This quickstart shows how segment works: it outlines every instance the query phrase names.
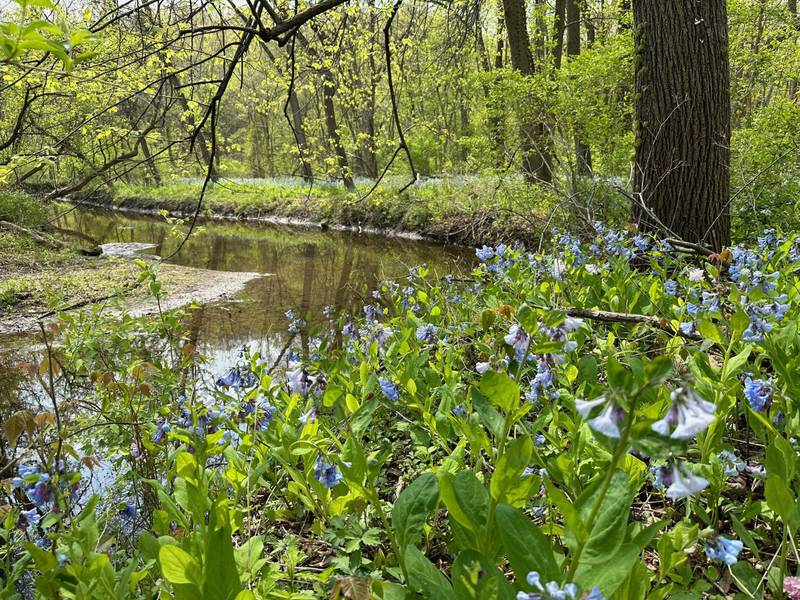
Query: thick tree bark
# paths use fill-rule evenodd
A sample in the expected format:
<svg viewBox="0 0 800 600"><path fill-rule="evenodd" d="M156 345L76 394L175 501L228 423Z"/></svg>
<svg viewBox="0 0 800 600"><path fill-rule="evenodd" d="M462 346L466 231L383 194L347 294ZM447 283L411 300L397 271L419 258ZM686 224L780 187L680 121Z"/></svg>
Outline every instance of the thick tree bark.
<svg viewBox="0 0 800 600"><path fill-rule="evenodd" d="M520 131L523 168L525 176L528 181L552 182L552 175L550 165L550 160L548 132L545 124L529 117L524 117L520 126ZM524 76L534 75L535 69L527 25L525 0L503 0L503 10L508 39L509 51L513 68Z"/></svg>
<svg viewBox="0 0 800 600"><path fill-rule="evenodd" d="M567 53L569 57L575 57L579 55L581 50L581 10L577 0L567 0L566 14L567 24ZM576 125L574 133L574 145L576 164L576 171L579 176L586 176L590 174L592 170L591 149L583 140L583 135L580 127Z"/></svg>
<svg viewBox="0 0 800 600"><path fill-rule="evenodd" d="M634 185L637 202L633 209L633 217L644 229L655 230L665 227L686 241L703 243L717 250L730 244L729 187L730 133L730 105L728 55L727 15L725 0L633 0L636 53L636 144Z"/></svg>

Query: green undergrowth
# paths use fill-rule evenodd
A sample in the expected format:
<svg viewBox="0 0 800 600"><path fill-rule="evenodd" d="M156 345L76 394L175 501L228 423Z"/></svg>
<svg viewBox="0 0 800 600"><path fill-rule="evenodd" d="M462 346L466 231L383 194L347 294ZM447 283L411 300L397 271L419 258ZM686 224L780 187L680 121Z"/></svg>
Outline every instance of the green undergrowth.
<svg viewBox="0 0 800 600"><path fill-rule="evenodd" d="M369 193L370 183L359 183L355 193L348 192L340 184L316 183L310 187L298 180L223 180L209 187L204 200L204 211L215 215L242 218L285 218L325 224L412 232L438 240L469 244L494 243L501 241L529 240L540 233L544 217L557 203L557 196L547 191L515 181L477 180L468 182L441 180L419 183L400 193L401 184L388 183ZM198 181L184 181L155 186L136 184L121 184L116 186L110 199L116 205L132 208L190 213L195 211L202 183Z"/></svg>

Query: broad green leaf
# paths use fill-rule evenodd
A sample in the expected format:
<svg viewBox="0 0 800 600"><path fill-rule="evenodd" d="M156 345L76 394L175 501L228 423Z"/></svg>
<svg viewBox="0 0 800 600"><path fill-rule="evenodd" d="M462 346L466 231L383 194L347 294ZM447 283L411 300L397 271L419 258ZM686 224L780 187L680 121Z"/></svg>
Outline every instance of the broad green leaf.
<svg viewBox="0 0 800 600"><path fill-rule="evenodd" d="M198 564L186 551L175 545L163 545L159 551L159 563L163 574L166 580L173 584L189 584L198 585L197 576L200 570Z"/></svg>
<svg viewBox="0 0 800 600"><path fill-rule="evenodd" d="M501 414L492 406L487 398L478 390L473 388L471 392L471 398L473 406L480 417L481 421L496 440L502 435L503 425L504 420Z"/></svg>
<svg viewBox="0 0 800 600"><path fill-rule="evenodd" d="M405 550L404 559L409 581L410 588L427 600L458 600L447 578L425 556L421 551L414 546L408 546Z"/></svg>
<svg viewBox="0 0 800 600"><path fill-rule="evenodd" d="M490 500L483 483L469 469L460 472L455 476L445 473L440 477L440 494L443 502L449 513L451 518L478 535L485 528L488 516Z"/></svg>
<svg viewBox="0 0 800 600"><path fill-rule="evenodd" d="M482 377L479 386L480 391L489 399L492 404L500 408L507 413L512 411L519 404L520 394L519 386L508 374L490 370L485 373Z"/></svg>
<svg viewBox="0 0 800 600"><path fill-rule="evenodd" d="M628 543L619 547L615 553L606 556L604 561L591 564L581 560L574 579L581 588L589 590L597 586L607 598L612 598L617 590L623 583L639 558L641 551L636 545Z"/></svg>
<svg viewBox="0 0 800 600"><path fill-rule="evenodd" d="M529 436L525 435L511 441L505 453L498 461L490 483L490 492L496 502L501 502L517 488L530 485L528 481L524 481L522 476L525 469L529 466L533 450L533 444Z"/></svg>
<svg viewBox="0 0 800 600"><path fill-rule="evenodd" d="M774 473L767 476L765 491L765 496L768 506L779 515L784 522L788 521L795 504L794 496L783 478Z"/></svg>
<svg viewBox="0 0 800 600"><path fill-rule="evenodd" d="M436 476L431 473L425 473L420 476L405 489L401 493L394 505L392 513L392 523L398 544L402 548L416 544L422 538L423 526L429 514L435 507L439 498L439 485Z"/></svg>
<svg viewBox="0 0 800 600"><path fill-rule="evenodd" d="M560 573L550 541L521 510L506 504L499 504L496 510L495 520L502 544L511 565L518 579L522 581L529 571L536 571L540 573L544 581L556 580L560 579Z"/></svg>
<svg viewBox="0 0 800 600"><path fill-rule="evenodd" d="M598 481L579 497L577 502L579 514L587 529L589 536L584 548L581 558L582 564L590 564L603 563L616 552L625 539L627 531L627 523L630 510L631 495L628 486L628 475L623 471L618 469L613 476L592 525L587 522L600 494L602 482Z"/></svg>

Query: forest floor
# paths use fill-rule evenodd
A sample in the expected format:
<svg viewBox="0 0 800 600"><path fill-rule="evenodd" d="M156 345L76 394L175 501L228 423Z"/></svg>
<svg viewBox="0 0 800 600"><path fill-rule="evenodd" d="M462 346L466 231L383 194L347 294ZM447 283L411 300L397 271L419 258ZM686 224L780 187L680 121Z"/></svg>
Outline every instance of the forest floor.
<svg viewBox="0 0 800 600"><path fill-rule="evenodd" d="M249 281L262 275L254 273L219 272L167 264L158 264L159 279L163 284L165 298L159 303L153 299L146 284L141 283L142 268L135 263L130 253L124 257L104 255L93 257L80 255L71 245L59 250L48 249L25 235L0 231L0 335L17 334L35 329L39 319L48 317L66 309L76 309L99 302L105 303L113 310L124 308L131 315L145 315L186 305L194 302L205 303L218 300L236 293Z"/></svg>
<svg viewBox="0 0 800 600"><path fill-rule="evenodd" d="M417 237L443 242L475 246L518 241L530 243L537 238L550 220L547 207L555 204L554 199L538 189L513 180L439 180L420 183L401 193L398 186L390 184L370 192L370 183L359 183L357 193L347 193L340 184L316 183L311 187L298 180L223 180L208 187L201 213L209 217L309 225ZM81 195L76 200L121 208L168 212L171 216L184 217L194 215L201 187L200 181L180 181L157 186L117 184L111 193L104 192Z"/></svg>

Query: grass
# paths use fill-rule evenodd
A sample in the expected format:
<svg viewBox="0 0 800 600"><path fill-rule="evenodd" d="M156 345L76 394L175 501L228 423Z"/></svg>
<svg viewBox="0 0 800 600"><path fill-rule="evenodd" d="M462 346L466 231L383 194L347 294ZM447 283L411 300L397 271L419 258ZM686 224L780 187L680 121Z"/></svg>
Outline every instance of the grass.
<svg viewBox="0 0 800 600"><path fill-rule="evenodd" d="M45 247L28 236L0 229L0 316L8 316L9 312L39 313L110 294L121 287L127 287L135 283L139 269L131 263L104 259L94 259L81 256L70 246L56 250ZM24 227L35 228L46 222L49 216L48 208L40 201L21 193L0 192L0 220L9 221Z"/></svg>
<svg viewBox="0 0 800 600"><path fill-rule="evenodd" d="M558 200L556 196L539 187L526 185L517 177L502 178L453 178L422 182L399 194L403 181L386 181L364 199L372 184L366 181L357 182L357 193L349 193L338 183L316 183L310 187L299 179L222 180L210 186L205 197L204 209L218 215L245 218L283 218L335 225L356 226L417 233L438 240L469 244L524 240L538 234L548 213ZM112 203L128 207L191 213L195 210L201 187L199 180L178 180L158 186L135 184L118 184L114 189Z"/></svg>

